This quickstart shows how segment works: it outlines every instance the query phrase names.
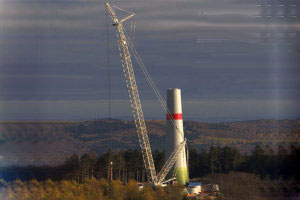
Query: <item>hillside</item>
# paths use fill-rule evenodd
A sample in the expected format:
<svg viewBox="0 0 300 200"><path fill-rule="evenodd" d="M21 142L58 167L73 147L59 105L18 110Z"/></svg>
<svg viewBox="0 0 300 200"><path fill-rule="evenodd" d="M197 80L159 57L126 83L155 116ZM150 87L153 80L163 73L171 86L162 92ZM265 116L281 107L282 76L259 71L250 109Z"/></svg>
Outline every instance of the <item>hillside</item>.
<svg viewBox="0 0 300 200"><path fill-rule="evenodd" d="M105 120L78 122L0 122L0 165L38 165L49 164L53 165L61 163L69 156L75 153L80 154L92 152L101 153L111 149L116 150L133 148L132 149L138 148L138 142L133 121L124 121L113 119L109 120ZM234 146L244 151L249 151L255 144L267 144L272 145L296 143L300 142L300 120L258 120L254 121L223 123L207 123L188 121L184 121L185 133L189 146L198 149L207 148L211 145L225 145ZM155 120L147 121L150 140L153 149L163 150L165 139L165 121Z"/></svg>

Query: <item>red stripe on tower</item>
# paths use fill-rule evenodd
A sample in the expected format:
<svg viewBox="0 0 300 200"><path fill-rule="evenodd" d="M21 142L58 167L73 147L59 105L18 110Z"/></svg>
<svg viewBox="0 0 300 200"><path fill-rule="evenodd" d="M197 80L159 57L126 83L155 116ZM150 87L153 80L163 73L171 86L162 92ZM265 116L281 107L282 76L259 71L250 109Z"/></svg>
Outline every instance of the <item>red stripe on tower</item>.
<svg viewBox="0 0 300 200"><path fill-rule="evenodd" d="M182 120L183 118L181 113L175 113L171 114L167 114L167 120Z"/></svg>

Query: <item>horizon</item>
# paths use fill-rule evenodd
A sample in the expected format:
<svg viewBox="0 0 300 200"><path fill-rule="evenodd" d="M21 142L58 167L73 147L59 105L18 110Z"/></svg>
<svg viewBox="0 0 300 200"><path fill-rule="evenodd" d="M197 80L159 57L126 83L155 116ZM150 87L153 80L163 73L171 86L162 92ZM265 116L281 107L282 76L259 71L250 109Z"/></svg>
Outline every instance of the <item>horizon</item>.
<svg viewBox="0 0 300 200"><path fill-rule="evenodd" d="M73 120L48 120L50 121L44 120L38 120L32 121L28 120L20 121L0 121L0 124L11 123L78 123L94 121L100 121L113 120L125 122L134 122L134 119L130 119L112 118L98 118L100 119ZM254 119L235 121L220 121L210 122L193 120L187 119L183 119L183 121L188 121L202 123L233 123L246 122L265 121L300 121L300 119L299 118L291 119L284 118L282 119ZM164 119L145 119L145 121L167 121Z"/></svg>

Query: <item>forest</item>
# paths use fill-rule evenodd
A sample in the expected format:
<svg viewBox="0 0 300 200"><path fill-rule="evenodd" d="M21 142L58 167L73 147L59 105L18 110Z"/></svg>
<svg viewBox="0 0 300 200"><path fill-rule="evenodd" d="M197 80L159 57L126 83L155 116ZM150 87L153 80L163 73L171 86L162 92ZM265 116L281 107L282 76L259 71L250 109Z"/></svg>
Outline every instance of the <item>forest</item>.
<svg viewBox="0 0 300 200"><path fill-rule="evenodd" d="M232 171L253 173L264 179L300 180L300 148L299 146L292 145L287 149L280 145L276 151L269 146L261 146L257 145L250 154L242 153L234 147L217 147L211 146L208 151L204 150L198 152L192 148L188 149L189 169L189 177L192 178L202 177L208 174L223 173L228 173ZM98 179L105 178L109 179L109 171L112 166L113 178L125 183L132 179L141 182L147 181L142 160L142 156L139 150L130 150L109 151L98 156L94 153L79 155L73 155L67 159L62 165L54 166L27 166L21 167L19 166L5 167L0 168L1 178L7 181L12 181L18 179L26 181L33 179L44 181L48 179L57 180L72 180L81 182L87 178L94 178ZM154 151L153 154L157 172L162 168L165 159L164 152Z"/></svg>
<svg viewBox="0 0 300 200"><path fill-rule="evenodd" d="M177 185L164 189L159 187L154 190L151 186L146 184L142 190L139 190L136 181L130 180L125 186L118 180L114 180L109 183L106 179L102 178L99 180L93 178L91 179L86 179L79 183L75 181L65 180L55 182L51 180L40 182L36 180L32 180L28 182L24 182L17 180L7 186L0 195L0 200L143 200L141 199L150 200L169 200L167 199L179 200L186 199L184 194L182 191L184 186Z"/></svg>
<svg viewBox="0 0 300 200"><path fill-rule="evenodd" d="M74 122L0 122L0 156L1 154L0 166L23 165L51 165L51 166L63 164L66 158L74 154L81 155L88 152L94 152L98 155L105 153L110 149L114 151L119 150L138 149L139 145L136 133L136 129L133 121L128 121L113 119L103 119L101 120ZM269 144L273 149L279 145L298 144L300 141L300 120L255 120L253 121L218 123L208 123L189 121L184 121L185 136L188 140L188 144L199 152L203 149L209 150L210 146L225 146L236 147L240 152L249 152L257 145L264 145ZM152 149L154 150L163 151L165 144L166 122L163 120L150 120L146 122Z"/></svg>
<svg viewBox="0 0 300 200"><path fill-rule="evenodd" d="M0 171L1 175L2 199L8 200L17 199L46 199L119 199L184 199L183 188L179 185L165 189L155 189L146 185L144 190L140 191L137 186L137 182L147 182L140 151L130 149L125 151L109 151L98 156L94 153L70 156L62 165L56 166L50 166L2 167ZM190 179L206 183L218 183L221 189L224 193L223 199L242 199L245 195L251 199L270 199L279 193L284 197L300 193L300 190L297 184L300 180L300 174L299 170L300 164L300 147L292 145L287 149L279 145L275 152L270 146L261 146L257 145L250 154L242 153L235 148L231 147L217 147L211 146L208 151L204 150L198 152L194 149L190 148L188 152ZM153 154L157 171L161 169L164 163L164 152L155 151ZM109 171L112 167L113 177L110 177ZM291 183L296 183L289 186L283 186ZM279 188L274 189L276 183ZM39 194L33 198L32 194ZM112 180L111 184L106 180ZM231 198L225 198L226 195Z"/></svg>

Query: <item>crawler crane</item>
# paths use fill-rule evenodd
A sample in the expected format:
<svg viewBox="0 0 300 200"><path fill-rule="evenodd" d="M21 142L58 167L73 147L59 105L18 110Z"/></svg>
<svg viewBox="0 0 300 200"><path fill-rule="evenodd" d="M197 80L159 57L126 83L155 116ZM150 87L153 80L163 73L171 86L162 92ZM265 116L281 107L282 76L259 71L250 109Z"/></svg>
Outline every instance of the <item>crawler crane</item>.
<svg viewBox="0 0 300 200"><path fill-rule="evenodd" d="M181 144L177 146L173 152L167 160L160 172L157 175L155 168L152 153L148 136L145 122L140 99L137 86L131 58L129 48L133 53L136 57L137 53L130 39L127 35L125 30L123 26L123 22L134 16L136 14L126 11L131 14L123 19L119 20L115 12L109 2L105 3L108 12L111 17L113 21L113 25L116 30L116 34L121 62L124 75L128 92L134 119L140 146L148 180L151 182L154 187L159 186L166 182L165 178L168 173L173 166L177 159L181 151L183 151L186 144L186 139ZM157 89L148 74L145 68L142 69L145 74L147 79L154 90L154 91L161 102L161 96L156 89ZM143 64L140 58L138 56L137 61L139 64ZM113 7L124 11L126 10L113 6Z"/></svg>

